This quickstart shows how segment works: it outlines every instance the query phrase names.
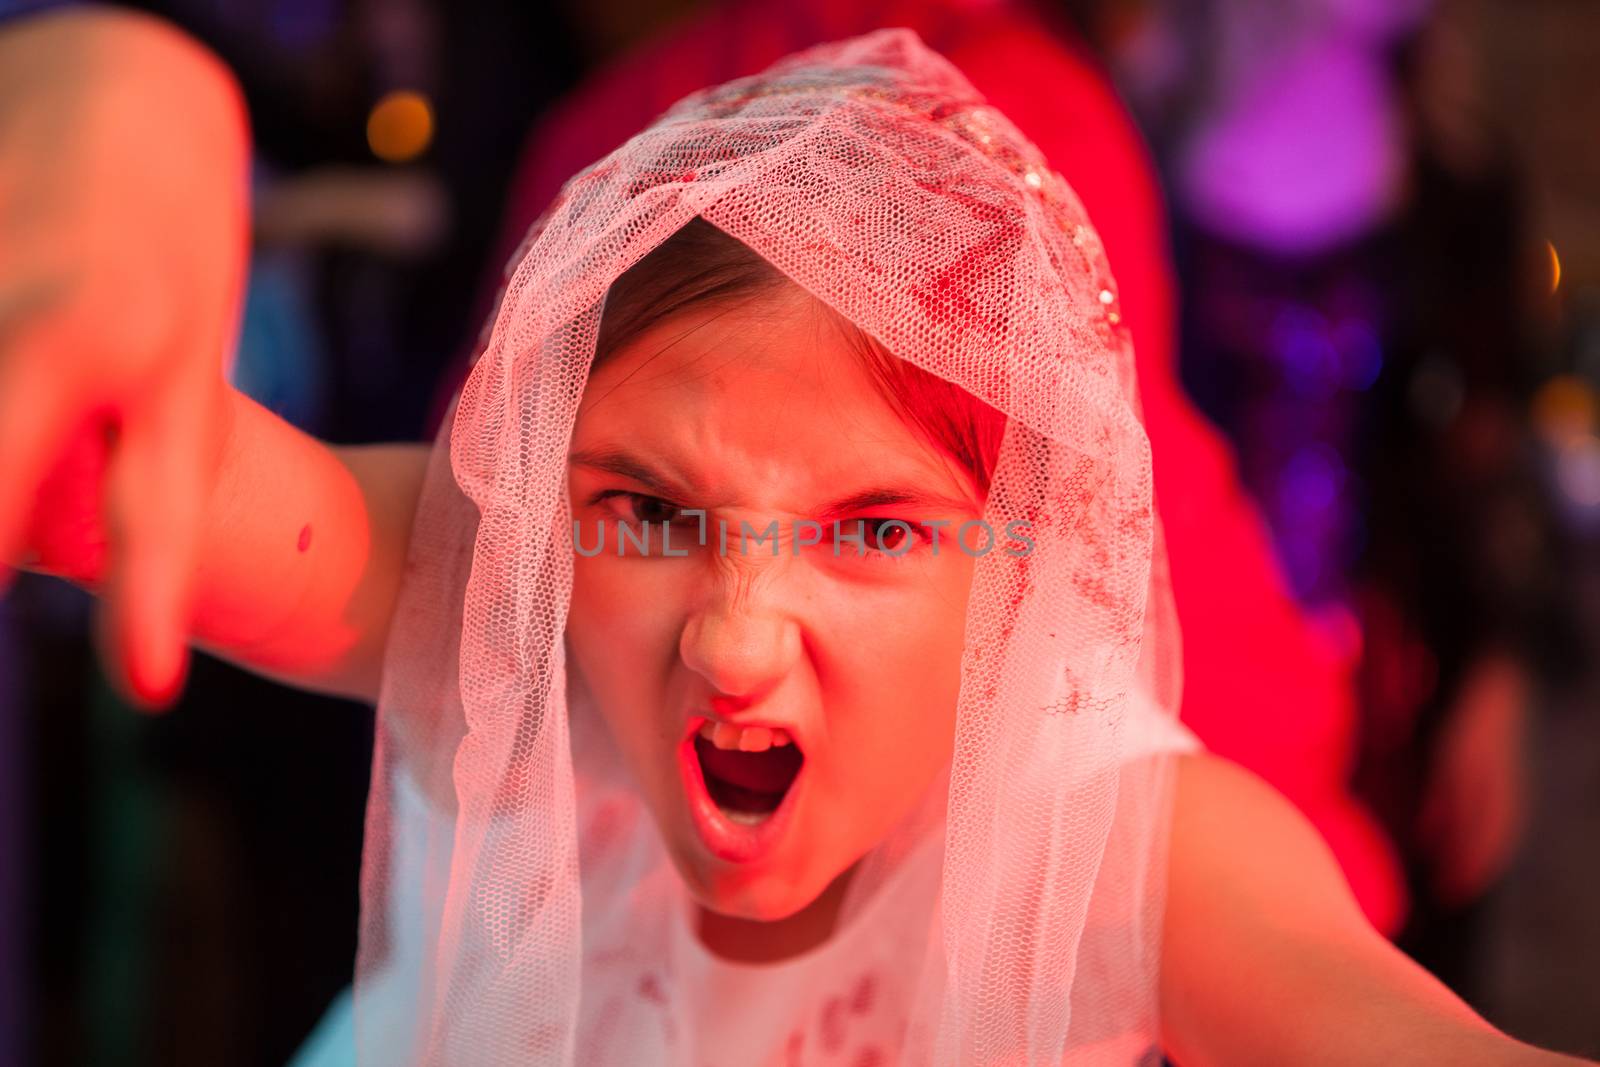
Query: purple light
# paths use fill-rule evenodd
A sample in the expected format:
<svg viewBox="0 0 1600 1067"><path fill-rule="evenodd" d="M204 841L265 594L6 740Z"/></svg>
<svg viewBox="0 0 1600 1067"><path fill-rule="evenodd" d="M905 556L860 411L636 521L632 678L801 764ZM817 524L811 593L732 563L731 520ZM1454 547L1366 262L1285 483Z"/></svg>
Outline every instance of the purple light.
<svg viewBox="0 0 1600 1067"><path fill-rule="evenodd" d="M1290 304L1280 311L1273 323L1271 337L1272 347L1279 359L1288 385L1298 394L1311 397L1324 397L1336 388L1343 377L1339 356L1330 339L1327 324L1320 313L1304 305Z"/></svg>
<svg viewBox="0 0 1600 1067"><path fill-rule="evenodd" d="M1286 463L1280 476L1279 493L1280 507L1286 518L1296 524L1321 517L1336 501L1343 488L1346 469L1337 454L1325 445L1314 444L1301 447Z"/></svg>
<svg viewBox="0 0 1600 1067"><path fill-rule="evenodd" d="M1343 383L1346 388L1358 391L1368 390L1376 381L1383 367L1383 353L1375 332L1367 322L1360 320L1344 320L1335 327L1335 343L1340 355Z"/></svg>

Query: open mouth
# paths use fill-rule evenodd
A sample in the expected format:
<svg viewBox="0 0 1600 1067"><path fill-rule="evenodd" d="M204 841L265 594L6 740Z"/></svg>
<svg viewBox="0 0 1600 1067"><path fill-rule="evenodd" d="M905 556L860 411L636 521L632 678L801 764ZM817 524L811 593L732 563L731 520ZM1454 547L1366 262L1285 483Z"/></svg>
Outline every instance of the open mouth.
<svg viewBox="0 0 1600 1067"><path fill-rule="evenodd" d="M727 862L748 863L772 853L782 839L803 786L804 753L782 731L756 727L748 737L737 728L700 720L680 747L680 764L691 820L702 842L712 854Z"/></svg>
<svg viewBox="0 0 1600 1067"><path fill-rule="evenodd" d="M803 756L796 745L790 744L761 751L746 751L718 748L703 735L695 735L694 746L707 790L713 802L731 819L751 825L761 822L781 805L803 764Z"/></svg>

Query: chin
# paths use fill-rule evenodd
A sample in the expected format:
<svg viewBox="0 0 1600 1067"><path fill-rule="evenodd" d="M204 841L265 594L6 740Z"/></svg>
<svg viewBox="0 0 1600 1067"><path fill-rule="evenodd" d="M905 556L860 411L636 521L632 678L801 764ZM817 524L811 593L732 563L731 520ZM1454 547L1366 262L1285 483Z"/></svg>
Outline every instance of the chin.
<svg viewBox="0 0 1600 1067"><path fill-rule="evenodd" d="M797 880L793 875L774 870L733 869L711 857L701 856L686 861L680 856L675 863L692 898L706 909L728 918L761 922L775 922L791 918L816 902L827 887L828 881L813 886L810 879Z"/></svg>

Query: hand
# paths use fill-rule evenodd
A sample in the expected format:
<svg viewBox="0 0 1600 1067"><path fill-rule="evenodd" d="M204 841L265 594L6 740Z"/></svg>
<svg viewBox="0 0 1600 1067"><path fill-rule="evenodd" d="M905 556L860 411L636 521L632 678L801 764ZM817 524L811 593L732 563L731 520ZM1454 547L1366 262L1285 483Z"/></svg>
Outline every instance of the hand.
<svg viewBox="0 0 1600 1067"><path fill-rule="evenodd" d="M1517 663L1499 656L1487 656L1471 667L1434 752L1418 827L1432 855L1435 891L1446 905L1463 906L1478 898L1502 876L1513 858L1527 818L1527 774L1525 765L1526 681Z"/></svg>
<svg viewBox="0 0 1600 1067"><path fill-rule="evenodd" d="M235 341L248 244L247 127L238 93L226 71L196 44L155 20L121 12L77 11L27 20L0 32L0 471L0 587L18 563L74 579L104 595L96 632L114 681L138 704L165 705L181 686L185 670L198 532L230 425L225 374Z"/></svg>

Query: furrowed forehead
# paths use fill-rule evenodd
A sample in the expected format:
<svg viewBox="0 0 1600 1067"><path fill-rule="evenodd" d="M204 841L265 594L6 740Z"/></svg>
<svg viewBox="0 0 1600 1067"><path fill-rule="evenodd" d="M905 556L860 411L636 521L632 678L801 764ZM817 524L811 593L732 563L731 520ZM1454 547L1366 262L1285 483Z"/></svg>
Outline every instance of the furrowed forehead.
<svg viewBox="0 0 1600 1067"><path fill-rule="evenodd" d="M801 304L777 309L750 300L722 308L702 307L662 321L618 350L592 377L582 403L571 455L574 467L632 480L643 491L677 500L781 498L793 509L813 512L857 496L862 505L949 506L971 504L971 490L952 463L907 424L875 384L850 340L823 316Z"/></svg>

